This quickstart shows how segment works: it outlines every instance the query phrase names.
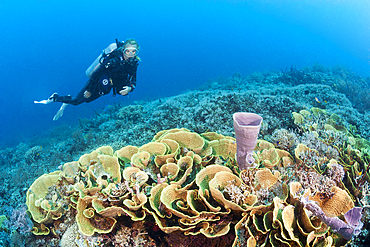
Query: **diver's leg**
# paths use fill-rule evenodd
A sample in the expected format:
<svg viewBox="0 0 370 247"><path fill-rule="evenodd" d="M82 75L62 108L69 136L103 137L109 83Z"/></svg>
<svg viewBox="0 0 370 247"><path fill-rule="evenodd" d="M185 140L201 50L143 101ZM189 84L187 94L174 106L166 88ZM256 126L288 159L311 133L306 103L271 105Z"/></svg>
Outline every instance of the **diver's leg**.
<svg viewBox="0 0 370 247"><path fill-rule="evenodd" d="M73 97L69 95L65 96L57 96L54 100L54 102L59 102L68 104L75 105L75 106L85 102L88 103L100 97L98 85L94 81L90 79L81 90L77 95L74 99ZM91 92L90 93L90 97L85 97L85 92L87 91Z"/></svg>
<svg viewBox="0 0 370 247"><path fill-rule="evenodd" d="M63 114L64 110L68 104L77 105L78 105L85 102L88 103L100 97L100 91L98 87L99 86L94 87L89 84L87 84L78 94L73 100L71 96L65 96L56 98L56 102L63 102L62 106L61 107L56 114L53 119L54 121L59 119ZM89 97L85 97L85 93L88 89L90 93Z"/></svg>
<svg viewBox="0 0 370 247"><path fill-rule="evenodd" d="M72 97L70 95L66 96L57 97L55 100L55 102L60 102L64 103L62 105L56 114L53 119L55 121L59 119L59 118L63 116L64 110L69 104L74 105L78 105L84 102L88 102L85 100L87 99L83 97L83 90L81 90L81 91L73 100Z"/></svg>
<svg viewBox="0 0 370 247"><path fill-rule="evenodd" d="M94 81L90 79L85 85L83 88L74 99L70 95L64 96L60 96L56 93L52 94L47 100L35 101L33 103L48 104L54 102L59 102L63 103L62 105L53 119L54 121L60 118L63 114L64 110L68 104L75 105L75 106L85 102L88 103L100 97L100 92L98 84ZM90 96L89 97L85 97L85 93L86 91L90 92Z"/></svg>
<svg viewBox="0 0 370 247"><path fill-rule="evenodd" d="M82 103L87 103L91 102L95 100L101 96L98 86L94 87L89 86L91 87L84 87L78 94L75 99L69 98L66 95L61 102L70 104L74 105L78 105ZM90 93L89 96L88 96L84 93L87 91ZM58 97L56 101L60 101Z"/></svg>

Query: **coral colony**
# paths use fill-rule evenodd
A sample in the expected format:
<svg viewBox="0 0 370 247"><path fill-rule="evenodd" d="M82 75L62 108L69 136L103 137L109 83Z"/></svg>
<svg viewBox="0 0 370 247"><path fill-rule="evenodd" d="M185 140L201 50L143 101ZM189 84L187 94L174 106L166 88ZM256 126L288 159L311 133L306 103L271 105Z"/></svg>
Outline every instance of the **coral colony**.
<svg viewBox="0 0 370 247"><path fill-rule="evenodd" d="M300 143L294 150L284 150L267 141L257 140L262 118L255 113L234 113L235 138L212 132L198 134L185 129L171 129L158 132L150 142L139 147L127 146L115 151L109 146L103 146L90 153L81 156L79 160L64 164L62 170L42 175L32 184L27 193L27 206L34 222L33 233L40 236L61 236L60 246L161 246L163 242L170 246L186 246L202 239L209 239L208 246L216 246L215 239L228 246L344 246L354 236L360 234L362 226L362 207L356 207L352 194L354 189L343 183L344 170L349 170L338 163L360 158L351 154L347 148L338 149L337 159L326 159L316 150ZM293 115L302 126L312 113L302 112ZM174 240L174 236L184 239L182 245ZM285 149L291 145L284 144Z"/></svg>

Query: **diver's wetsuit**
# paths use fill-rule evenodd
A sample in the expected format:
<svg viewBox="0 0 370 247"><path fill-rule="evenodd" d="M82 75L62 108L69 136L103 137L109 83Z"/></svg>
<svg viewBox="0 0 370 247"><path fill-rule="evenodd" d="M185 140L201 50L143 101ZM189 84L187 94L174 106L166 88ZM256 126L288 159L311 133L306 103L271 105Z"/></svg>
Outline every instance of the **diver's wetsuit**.
<svg viewBox="0 0 370 247"><path fill-rule="evenodd" d="M136 75L138 63L139 62L137 58L130 58L129 60L125 60L121 54L120 54L113 57L112 56L108 59L104 59L100 68L93 74L91 79L89 79L83 88L73 100L71 96L58 96L55 98L55 102L60 102L74 105L78 105L85 102L87 103L92 101L98 98L103 95L108 94L113 87L113 93L114 95L123 89L124 86L128 86L131 87L131 92L136 86ZM87 98L84 97L84 92L87 91L91 93L91 96Z"/></svg>

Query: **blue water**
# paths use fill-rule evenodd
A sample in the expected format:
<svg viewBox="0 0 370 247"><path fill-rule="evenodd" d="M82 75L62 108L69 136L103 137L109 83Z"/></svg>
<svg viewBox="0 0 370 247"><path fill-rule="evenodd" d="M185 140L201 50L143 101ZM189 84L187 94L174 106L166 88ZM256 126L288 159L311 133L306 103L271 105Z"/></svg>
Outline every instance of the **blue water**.
<svg viewBox="0 0 370 247"><path fill-rule="evenodd" d="M341 65L364 77L370 76L369 54L370 46L370 0L329 0L229 1L224 0L202 1L185 0L169 1L125 1L27 0L0 0L0 7L0 83L2 93L0 99L0 146L13 144L30 137L39 135L46 130L62 124L77 125L79 117L91 117L108 104L117 103L128 104L136 100L146 100L175 95L197 87L211 78L222 76L229 77L235 72L247 75L255 71L274 70L296 67L311 66L317 62L325 66ZM117 39L135 38L142 47L139 56L143 59L138 69L137 89L127 97L107 95L89 104L67 107L63 117L57 121L51 121L60 106L59 102L49 105L35 105L32 101L45 99L54 92L76 95L88 79L84 72L105 47Z"/></svg>

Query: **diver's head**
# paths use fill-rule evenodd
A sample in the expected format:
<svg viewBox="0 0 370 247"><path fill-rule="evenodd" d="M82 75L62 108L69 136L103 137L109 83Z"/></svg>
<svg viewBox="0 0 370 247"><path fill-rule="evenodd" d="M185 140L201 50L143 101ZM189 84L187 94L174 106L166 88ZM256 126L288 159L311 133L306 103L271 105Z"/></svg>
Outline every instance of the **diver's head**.
<svg viewBox="0 0 370 247"><path fill-rule="evenodd" d="M124 42L123 49L123 53L125 60L136 57L139 51L140 47L136 41L135 39L128 39Z"/></svg>

